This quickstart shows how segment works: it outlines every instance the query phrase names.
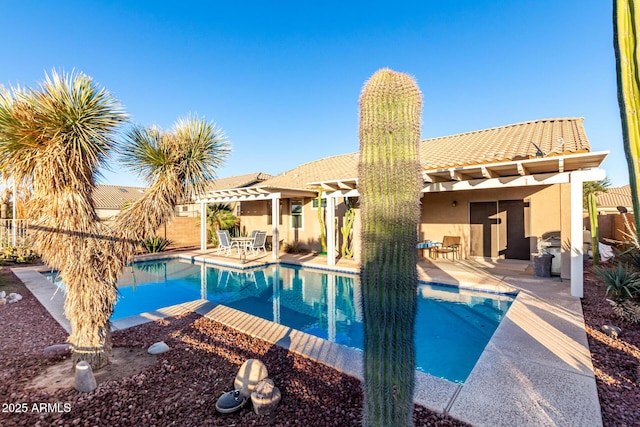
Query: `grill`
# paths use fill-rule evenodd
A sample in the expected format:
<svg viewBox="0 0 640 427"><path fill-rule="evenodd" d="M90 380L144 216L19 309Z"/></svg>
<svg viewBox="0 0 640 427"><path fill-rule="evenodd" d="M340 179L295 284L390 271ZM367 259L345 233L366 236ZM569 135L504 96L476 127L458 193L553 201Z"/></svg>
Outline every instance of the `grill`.
<svg viewBox="0 0 640 427"><path fill-rule="evenodd" d="M539 253L547 253L553 255L551 266L551 275L561 275L561 243L560 232L549 232L542 235L540 239L538 239L537 249Z"/></svg>

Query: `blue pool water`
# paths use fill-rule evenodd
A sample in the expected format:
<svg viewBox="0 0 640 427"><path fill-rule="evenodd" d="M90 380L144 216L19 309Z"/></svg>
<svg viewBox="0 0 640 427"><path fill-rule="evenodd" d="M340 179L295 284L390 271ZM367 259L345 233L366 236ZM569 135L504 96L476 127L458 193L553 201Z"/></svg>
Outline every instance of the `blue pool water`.
<svg viewBox="0 0 640 427"><path fill-rule="evenodd" d="M361 304L361 294L358 276L304 269L294 266L274 265L261 269L240 271L176 260L162 260L134 264L128 268L119 280L119 297L111 321L202 298L347 346L362 349L364 343ZM513 300L513 296L470 291L454 287L431 284L420 284L418 288L418 310L415 324L416 362L418 370L459 383L464 382Z"/></svg>

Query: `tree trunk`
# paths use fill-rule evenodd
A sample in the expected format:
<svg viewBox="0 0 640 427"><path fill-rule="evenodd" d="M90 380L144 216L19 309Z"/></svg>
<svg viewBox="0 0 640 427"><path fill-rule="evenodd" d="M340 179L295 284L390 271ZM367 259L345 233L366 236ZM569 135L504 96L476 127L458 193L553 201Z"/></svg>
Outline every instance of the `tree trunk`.
<svg viewBox="0 0 640 427"><path fill-rule="evenodd" d="M110 323L103 327L99 327L95 330L88 330L78 327L74 331L68 339L72 346L72 362L74 367L79 361L85 361L90 364L94 371L106 366L110 363L110 359L112 354L112 344L111 340Z"/></svg>

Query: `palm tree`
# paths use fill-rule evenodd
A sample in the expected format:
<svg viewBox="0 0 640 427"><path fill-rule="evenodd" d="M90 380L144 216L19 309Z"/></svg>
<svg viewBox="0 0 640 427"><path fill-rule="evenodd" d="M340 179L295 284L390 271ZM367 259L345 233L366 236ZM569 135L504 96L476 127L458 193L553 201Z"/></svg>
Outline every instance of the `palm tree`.
<svg viewBox="0 0 640 427"><path fill-rule="evenodd" d="M208 230L211 240L214 245L218 244L216 231L221 230L228 230L239 224L239 220L233 213L233 207L227 204L214 204L207 207L207 224Z"/></svg>
<svg viewBox="0 0 640 427"><path fill-rule="evenodd" d="M134 128L127 137L128 145L122 146L115 140L115 132L128 117L116 99L104 89L97 86L90 77L80 73L60 74L53 71L37 89L17 89L0 91L0 171L30 185L34 195L27 205L34 235L34 248L48 265L58 270L66 286L65 313L73 328L68 340L72 346L74 363L84 359L97 369L109 363L111 349L109 320L117 297L116 279L124 267L133 260L137 244L155 233L156 229L171 216L175 201L201 190L204 180L211 179L214 168L219 167L229 151L226 138L212 125L194 117L179 121L172 133L164 134L154 129ZM100 167L105 165L116 151L122 151L124 163L141 173L149 182L150 188L143 198L117 218L112 228L99 221L92 197Z"/></svg>

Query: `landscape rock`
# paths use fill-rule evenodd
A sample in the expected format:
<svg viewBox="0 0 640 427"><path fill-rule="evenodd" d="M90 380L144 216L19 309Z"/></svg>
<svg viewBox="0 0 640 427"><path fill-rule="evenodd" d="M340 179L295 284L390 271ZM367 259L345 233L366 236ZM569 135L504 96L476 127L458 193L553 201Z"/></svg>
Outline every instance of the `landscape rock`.
<svg viewBox="0 0 640 427"><path fill-rule="evenodd" d="M257 415L269 415L277 406L281 399L281 393L270 378L267 378L262 380L256 385L254 390L251 394L251 398L254 411Z"/></svg>
<svg viewBox="0 0 640 427"><path fill-rule="evenodd" d="M60 351L69 351L70 349L70 344L66 343L62 344L57 344L46 347L43 351L44 354L52 353Z"/></svg>
<svg viewBox="0 0 640 427"><path fill-rule="evenodd" d="M14 300L19 301L23 299L22 295L17 293L10 293L8 297L8 299L16 299Z"/></svg>
<svg viewBox="0 0 640 427"><path fill-rule="evenodd" d="M152 344L148 349L148 353L151 354L155 355L159 354L164 353L170 350L169 346L163 341L162 341Z"/></svg>
<svg viewBox="0 0 640 427"><path fill-rule="evenodd" d="M254 391L256 385L262 380L268 377L268 372L264 363L256 359L249 359L242 364L234 381L234 388L241 391L239 392L246 398L251 397L251 392Z"/></svg>
<svg viewBox="0 0 640 427"><path fill-rule="evenodd" d="M89 363L85 361L81 361L76 364L75 371L75 379L74 386L77 391L85 393L92 392L97 388L97 384L91 367Z"/></svg>
<svg viewBox="0 0 640 427"><path fill-rule="evenodd" d="M606 324L601 327L602 331L606 333L608 335L613 338L618 338L621 332L621 328L612 325Z"/></svg>
<svg viewBox="0 0 640 427"><path fill-rule="evenodd" d="M221 413L228 414L236 411L243 407L247 400L248 399L241 395L239 390L236 390L224 393L216 402L216 410Z"/></svg>
<svg viewBox="0 0 640 427"><path fill-rule="evenodd" d="M6 292L4 291L0 291L0 299L5 299L6 297Z"/></svg>
<svg viewBox="0 0 640 427"><path fill-rule="evenodd" d="M6 298L0 298L0 305L4 305L8 303L7 302Z"/></svg>

